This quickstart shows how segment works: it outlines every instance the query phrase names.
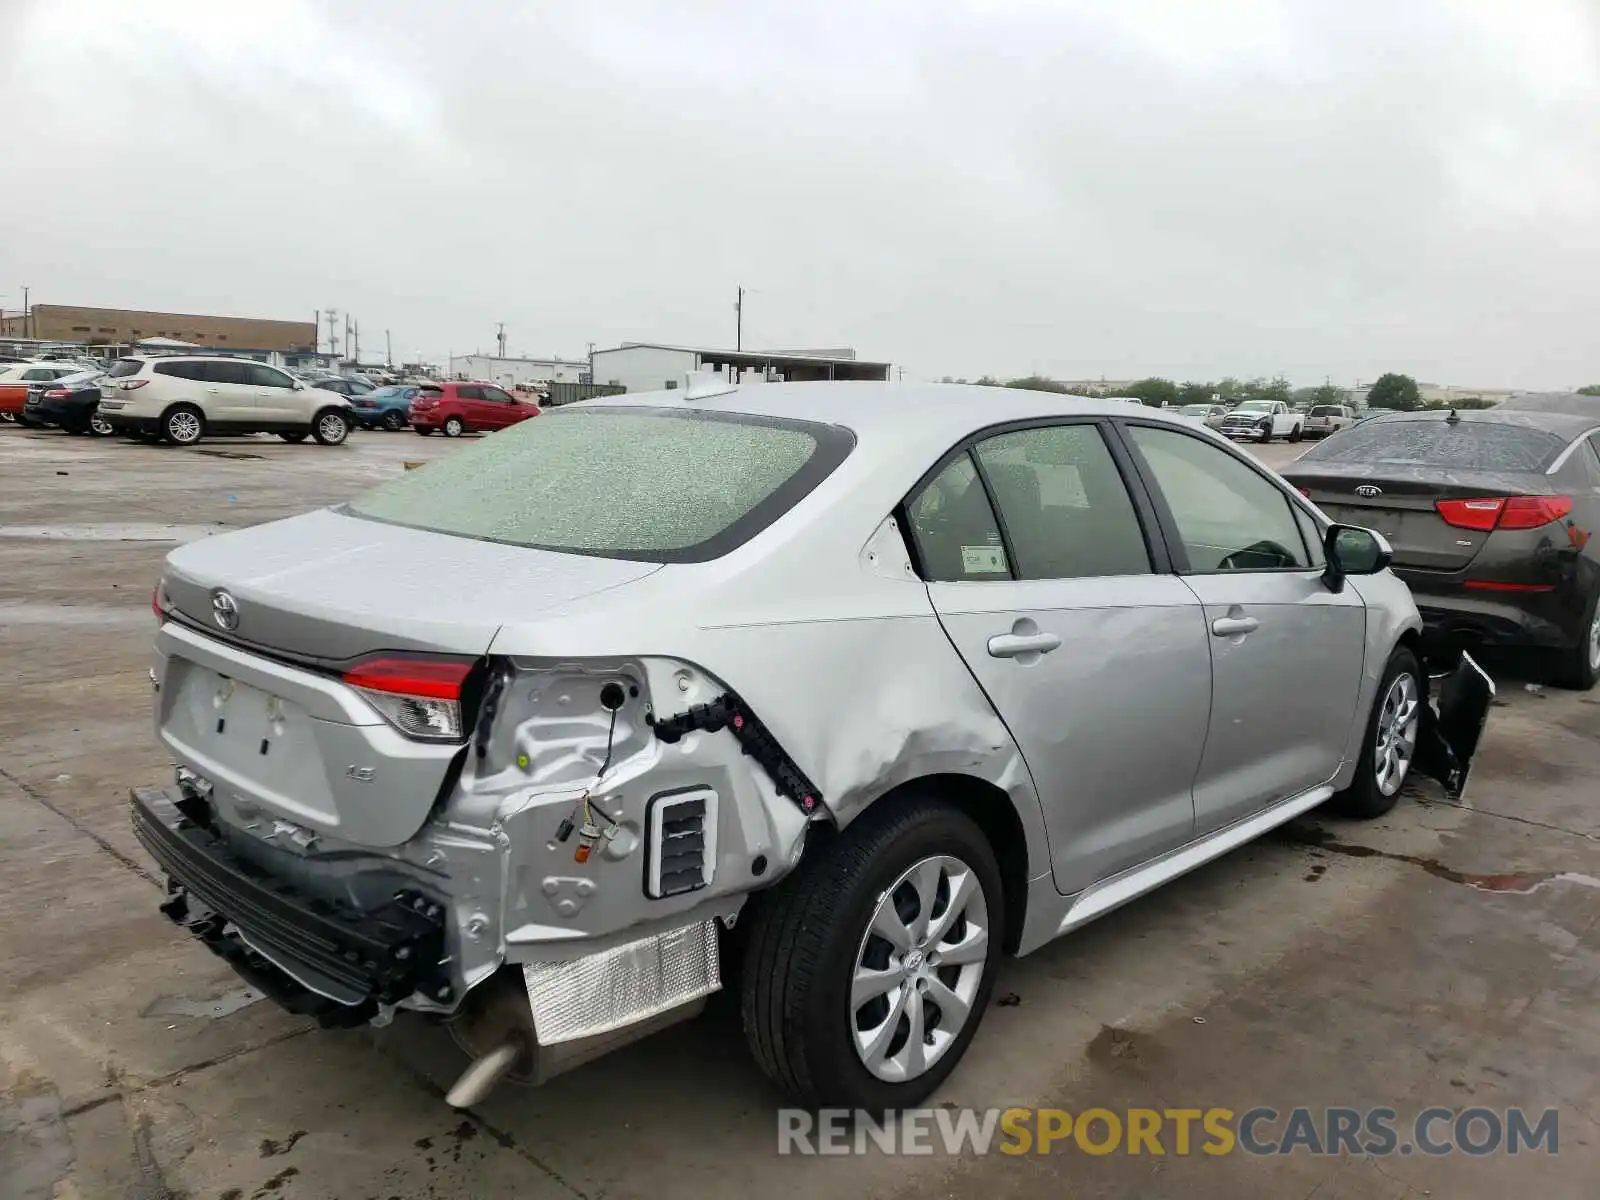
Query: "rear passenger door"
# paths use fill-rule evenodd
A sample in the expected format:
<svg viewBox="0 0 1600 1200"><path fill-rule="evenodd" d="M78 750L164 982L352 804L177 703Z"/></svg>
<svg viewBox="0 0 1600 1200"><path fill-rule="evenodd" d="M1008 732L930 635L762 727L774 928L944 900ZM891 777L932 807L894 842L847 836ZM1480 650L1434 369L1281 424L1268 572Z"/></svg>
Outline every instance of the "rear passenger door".
<svg viewBox="0 0 1600 1200"><path fill-rule="evenodd" d="M455 392L462 421L468 429L476 430L486 428L485 402L483 398L483 390L480 386L463 384L456 387Z"/></svg>
<svg viewBox="0 0 1600 1200"><path fill-rule="evenodd" d="M1284 799L1331 780L1341 764L1363 668L1366 608L1356 588L1333 592L1324 584L1316 521L1291 498L1286 486L1232 450L1174 427L1129 423L1125 429L1163 524L1175 567L1202 603L1211 659L1212 696L1209 729L1194 786L1197 837L1216 831Z"/></svg>
<svg viewBox="0 0 1600 1200"><path fill-rule="evenodd" d="M1069 895L1189 841L1194 821L1191 787L1206 737L1211 684L1208 643L1198 599L1170 570L1143 490L1126 484L1127 451L1106 438L1110 427L1095 419L1023 424L987 432L960 449L905 504L905 515L928 592L947 633L1020 745L1045 811L1056 886Z"/></svg>

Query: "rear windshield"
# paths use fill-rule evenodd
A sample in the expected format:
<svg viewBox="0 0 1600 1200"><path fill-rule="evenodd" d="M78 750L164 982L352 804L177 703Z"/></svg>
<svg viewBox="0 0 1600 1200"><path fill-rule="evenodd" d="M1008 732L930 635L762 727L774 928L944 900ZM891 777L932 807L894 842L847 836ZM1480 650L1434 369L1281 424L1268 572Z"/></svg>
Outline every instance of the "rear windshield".
<svg viewBox="0 0 1600 1200"><path fill-rule="evenodd" d="M826 477L851 450L854 435L836 426L735 414L659 409L568 408L528 420L358 497L344 509L351 514L431 531L563 552L664 562L705 561L733 549L779 517Z"/></svg>
<svg viewBox="0 0 1600 1200"><path fill-rule="evenodd" d="M144 364L142 360L132 359L122 359L114 362L107 373L109 377L118 378L138 375Z"/></svg>
<svg viewBox="0 0 1600 1200"><path fill-rule="evenodd" d="M1323 405L1315 406L1310 409L1309 415L1314 416L1338 416L1342 415L1342 410L1339 406Z"/></svg>
<svg viewBox="0 0 1600 1200"><path fill-rule="evenodd" d="M1544 471L1565 446L1557 436L1538 429L1479 421L1410 420L1394 421L1366 421L1344 430L1337 438L1322 442L1302 456L1302 460L1335 463L1372 463L1432 467L1457 470Z"/></svg>

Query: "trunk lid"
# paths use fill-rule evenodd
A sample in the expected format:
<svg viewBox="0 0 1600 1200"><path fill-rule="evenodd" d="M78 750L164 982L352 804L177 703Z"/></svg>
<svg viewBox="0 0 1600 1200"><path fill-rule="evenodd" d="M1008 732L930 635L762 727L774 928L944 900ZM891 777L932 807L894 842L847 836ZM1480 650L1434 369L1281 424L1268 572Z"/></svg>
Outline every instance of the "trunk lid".
<svg viewBox="0 0 1600 1200"><path fill-rule="evenodd" d="M379 650L416 650L475 656L485 653L500 625L552 613L586 597L642 579L660 569L658 563L551 552L408 528L327 509L187 544L170 553L163 585L170 607L212 636L312 664L333 666ZM236 606L234 627L221 625L213 601L218 590L227 591Z"/></svg>
<svg viewBox="0 0 1600 1200"><path fill-rule="evenodd" d="M158 735L177 761L209 784L220 814L235 826L286 846L310 832L368 846L395 846L411 838L426 819L462 748L460 741L424 741L402 735L361 692L338 676L354 659L379 652L430 652L467 660L484 655L501 625L554 614L597 593L642 579L661 569L654 563L563 554L420 531L325 510L188 544L171 553L161 589L170 615L157 637ZM225 590L233 605L214 607L215 595Z"/></svg>
<svg viewBox="0 0 1600 1200"><path fill-rule="evenodd" d="M1454 573L1470 566L1493 531L1457 527L1447 522L1437 510L1438 501L1550 494L1550 483L1545 475L1521 472L1459 471L1433 467L1385 465L1365 468L1344 464L1320 464L1303 460L1286 467L1283 477L1300 489L1334 521L1375 529L1392 544L1395 567Z"/></svg>

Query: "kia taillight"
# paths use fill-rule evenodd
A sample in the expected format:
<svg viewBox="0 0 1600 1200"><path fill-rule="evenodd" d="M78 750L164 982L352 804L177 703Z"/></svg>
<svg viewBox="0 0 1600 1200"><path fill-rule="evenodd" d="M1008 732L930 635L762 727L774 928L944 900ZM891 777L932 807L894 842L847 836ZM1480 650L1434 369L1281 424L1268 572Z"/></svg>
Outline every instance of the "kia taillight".
<svg viewBox="0 0 1600 1200"><path fill-rule="evenodd" d="M471 661L403 656L377 656L360 662L343 674L343 682L356 689L398 732L417 741L460 742L463 736L462 689L472 667Z"/></svg>
<svg viewBox="0 0 1600 1200"><path fill-rule="evenodd" d="M61 399L69 397L72 393L68 389L60 388L52 388L43 393L43 398L56 399Z"/></svg>
<svg viewBox="0 0 1600 1200"><path fill-rule="evenodd" d="M1573 504L1570 496L1513 496L1507 497L1437 500L1435 507L1443 520L1454 527L1486 532L1496 529L1526 530L1536 528L1560 519L1571 512Z"/></svg>

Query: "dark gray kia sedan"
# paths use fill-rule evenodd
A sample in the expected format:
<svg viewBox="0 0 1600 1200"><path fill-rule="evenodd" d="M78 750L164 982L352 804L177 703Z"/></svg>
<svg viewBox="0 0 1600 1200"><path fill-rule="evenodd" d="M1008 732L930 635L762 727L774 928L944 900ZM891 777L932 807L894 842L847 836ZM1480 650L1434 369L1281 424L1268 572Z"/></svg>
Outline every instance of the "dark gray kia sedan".
<svg viewBox="0 0 1600 1200"><path fill-rule="evenodd" d="M1431 640L1446 643L1472 641L1524 648L1536 653L1550 681L1583 690L1593 686L1600 671L1600 548L1590 537L1600 522L1600 413L1513 410L1501 407L1483 411L1398 413L1365 421L1316 446L1283 471L1286 478L1334 520L1377 530L1393 545L1393 571L1411 587Z"/></svg>

